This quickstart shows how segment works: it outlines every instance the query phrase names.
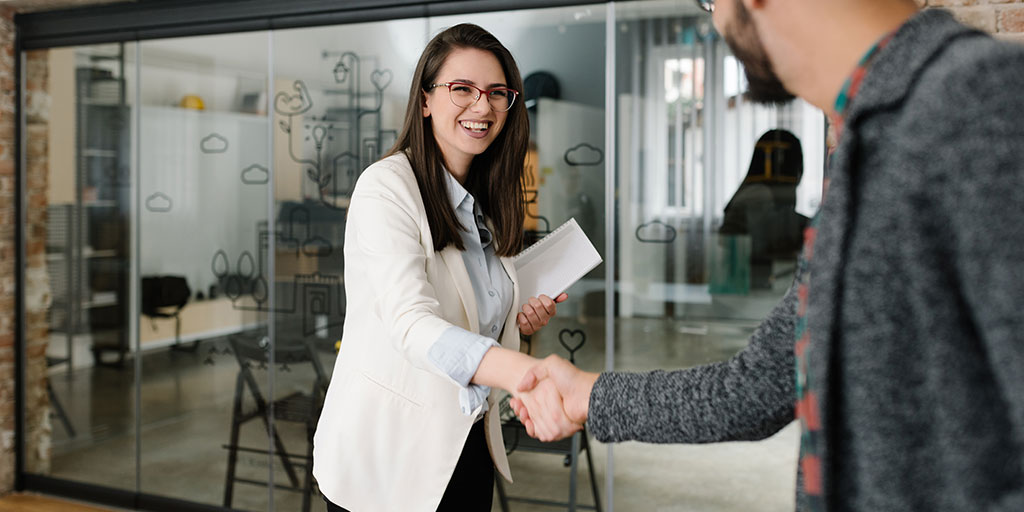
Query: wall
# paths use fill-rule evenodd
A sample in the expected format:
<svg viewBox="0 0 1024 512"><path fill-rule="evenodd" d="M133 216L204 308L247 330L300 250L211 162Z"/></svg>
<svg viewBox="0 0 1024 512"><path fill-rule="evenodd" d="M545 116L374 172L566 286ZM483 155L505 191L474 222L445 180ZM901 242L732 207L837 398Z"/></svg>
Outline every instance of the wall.
<svg viewBox="0 0 1024 512"><path fill-rule="evenodd" d="M951 11L963 22L994 34L1003 39L1020 43L1024 43L1024 0L917 0L918 4L927 7L940 7Z"/></svg>
<svg viewBox="0 0 1024 512"><path fill-rule="evenodd" d="M47 339L46 310L50 306L45 265L45 237L48 169L48 121L50 102L48 91L48 59L46 50L26 54L26 115L28 132L33 134L33 144L28 147L26 156L34 163L27 171L26 279L34 293L26 298L26 373L35 376L26 381L26 463L38 471L48 470L50 426L48 400L45 385L45 351ZM15 208L15 130L17 117L15 109L15 63L13 18L16 12L101 3L105 0L18 0L5 2L0 9L0 494L13 489L15 468L15 393L14 338L16 317L15 308L15 230L17 219Z"/></svg>
<svg viewBox="0 0 1024 512"><path fill-rule="evenodd" d="M49 304L49 297L45 264L46 186L48 171L46 138L48 111L46 51L36 51L26 55L26 107L27 131L36 134L35 141L25 149L34 163L28 170L27 188L26 263L26 279L34 293L26 297L26 316L25 320L27 372L35 377L26 381L27 459L34 463L48 459L48 399L45 386L46 310ZM5 8L0 13L0 80L4 89L0 100L0 491L10 489L14 483L15 421L14 357L15 305L15 229L17 218L14 210L15 194L15 146L14 135L16 115L14 104L15 92L12 11Z"/></svg>
<svg viewBox="0 0 1024 512"><path fill-rule="evenodd" d="M15 406L14 373L14 324L15 320L14 305L14 229L15 225L14 208L14 132L15 128L14 105L13 9L0 7L0 491L7 490L13 486L15 465L14 456L15 449L14 430Z"/></svg>
<svg viewBox="0 0 1024 512"><path fill-rule="evenodd" d="M14 35L13 16L16 8L38 8L61 4L99 3L87 0L76 2L41 2L35 1L7 2L0 9L0 494L13 488L15 463L14 412L14 291L15 273L14 233L16 219L14 209L14 133L15 127L14 94ZM1024 43L1024 0L918 0L922 6L949 8L962 20L1009 40ZM33 167L29 181L31 212L45 212L45 202L46 167L44 163ZM39 325L41 313L29 313L28 324L30 366L42 364L42 353L38 348L39 339L45 338L45 327ZM30 277L42 267L44 245L41 241L28 245ZM46 401L43 381L29 383L30 404ZM45 219L42 213L31 213L28 233L38 239ZM34 439L33 429L49 428L45 414L30 414L30 439ZM45 85L45 79L30 81L30 86L40 93ZM46 162L46 146L30 148L30 151L42 151L39 161ZM45 304L45 296L32 299L37 307ZM45 77L45 64L34 68Z"/></svg>

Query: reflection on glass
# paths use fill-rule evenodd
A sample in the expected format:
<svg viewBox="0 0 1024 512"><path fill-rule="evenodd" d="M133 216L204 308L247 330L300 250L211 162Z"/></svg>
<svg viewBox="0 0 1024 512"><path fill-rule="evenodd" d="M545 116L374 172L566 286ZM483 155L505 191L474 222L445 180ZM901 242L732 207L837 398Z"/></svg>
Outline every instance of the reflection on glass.
<svg viewBox="0 0 1024 512"><path fill-rule="evenodd" d="M45 364L35 365L36 350L29 349L28 380L44 377L50 410L34 409L41 403L33 399L26 400L30 433L36 420L49 418L52 429L34 432L26 441L27 471L80 482L130 490L135 486L134 370L128 359L133 350L129 337L130 190L132 157L131 133L134 45L127 43L54 49L27 54L29 77L27 94L49 97L49 110L29 109L27 169L30 181L45 183L45 219L46 279L29 278L25 292L27 307L33 307L34 297L49 296L45 329L27 331L28 345L45 344Z"/></svg>
<svg viewBox="0 0 1024 512"><path fill-rule="evenodd" d="M140 42L140 72L139 265L140 288L139 343L143 354L141 388L141 492L213 505L224 505L229 488L238 499L229 505L242 510L266 510L268 490L254 485L227 480L230 470L261 483L268 479L268 443L261 411L248 390L237 387L241 380L240 355L231 342L237 337L259 331L267 316L260 311L259 288L266 289L267 200L269 169L267 145L267 33L256 33ZM238 414L250 414L256 419L231 438ZM255 450L229 460L240 449ZM263 385L266 374L249 378Z"/></svg>
<svg viewBox="0 0 1024 512"><path fill-rule="evenodd" d="M824 132L822 114L802 102L779 108L758 107L744 100L743 70L713 29L710 17L691 4L645 0L616 7L617 225L617 290L616 369L631 371L683 368L725 360L744 348L754 328L790 285L806 218L816 207L820 192ZM616 505L630 508L644 502L651 509L684 501L716 504L707 510L787 510L793 508L792 474L795 450L793 436L781 435L741 450L725 445L652 447L630 444L616 448L616 481L646 482L640 485L616 486ZM670 497L652 492L657 485L675 486L680 490ZM654 459L662 462L656 474L643 471ZM750 478L762 482L753 487L737 484Z"/></svg>
<svg viewBox="0 0 1024 512"><path fill-rule="evenodd" d="M272 374L275 388L275 425L280 441L273 463L275 485L294 488L274 490L273 503L276 510L325 510L325 505L315 485L307 481L311 443L345 319L343 241L350 194L361 172L393 147L405 110L413 68L427 38L426 23L423 19L348 25L342 31L335 27L281 31L274 34L273 116L275 224L268 241L276 261L268 284L275 290L276 303L270 313L274 325L277 362L262 369L262 375ZM238 342L253 343L254 336Z"/></svg>
<svg viewBox="0 0 1024 512"><path fill-rule="evenodd" d="M524 176L527 202L526 237L528 245L559 227L573 217L605 259L605 86L605 5L588 5L563 8L526 10L430 18L430 35L461 22L476 23L493 34L514 54L525 82L521 100L530 114L531 144ZM576 505L594 505L593 489L603 492L606 451L591 442L587 450L577 451L578 460L563 468L563 456L573 451L565 446L553 448L556 454L535 452L537 446L507 420L504 435L515 484L501 483L493 508L499 511L502 491L512 500L522 496L563 503L569 499L571 478ZM523 343L522 349L539 358L556 353L593 372L604 368L605 267L602 263L568 290L569 300L558 305L558 313L547 326ZM515 502L510 507L517 509L524 505ZM510 410L502 418L511 421Z"/></svg>

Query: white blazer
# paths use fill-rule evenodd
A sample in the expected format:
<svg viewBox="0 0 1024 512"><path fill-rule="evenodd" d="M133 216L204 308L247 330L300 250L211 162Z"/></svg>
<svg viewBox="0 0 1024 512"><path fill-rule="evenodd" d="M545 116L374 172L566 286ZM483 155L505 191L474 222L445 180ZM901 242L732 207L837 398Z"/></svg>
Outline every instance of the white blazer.
<svg viewBox="0 0 1024 512"><path fill-rule="evenodd" d="M435 512L458 460L476 414L464 415L459 408L459 385L431 363L426 353L442 332L453 325L479 333L477 308L472 285L459 250L451 246L435 253L423 202L409 160L402 153L375 163L365 170L356 184L348 211L344 248L347 309L341 346L314 439L314 473L323 494L332 502L353 512ZM494 390L484 420L487 443L497 471L511 482ZM519 351L519 333L514 306L506 318L500 341L503 347ZM500 259L513 284L513 305L519 303L519 286L510 257Z"/></svg>

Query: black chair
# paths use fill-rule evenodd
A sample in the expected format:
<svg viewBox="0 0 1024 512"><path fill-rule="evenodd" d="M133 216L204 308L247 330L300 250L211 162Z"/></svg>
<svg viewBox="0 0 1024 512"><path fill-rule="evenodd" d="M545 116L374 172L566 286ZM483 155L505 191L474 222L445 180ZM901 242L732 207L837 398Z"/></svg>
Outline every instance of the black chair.
<svg viewBox="0 0 1024 512"><path fill-rule="evenodd" d="M195 340L190 348L186 349L180 345L180 333L181 329L180 314L182 309L188 302L191 295L191 290L183 276L167 275L165 276L146 276L141 278L141 312L152 319L159 318L173 318L175 322L175 342L171 349L194 351L198 348L199 340Z"/></svg>
<svg viewBox="0 0 1024 512"><path fill-rule="evenodd" d="M496 474L495 479L500 504L503 512L509 512L509 501L516 501L547 506L566 507L569 512L574 512L578 509L585 509L601 511L600 496L591 456L587 433L585 427L568 438L553 442L543 442L529 436L524 426L513 414L507 398L501 402L502 432L505 446L508 454L516 450L528 452L546 453L563 456L563 466L570 468L570 480L568 501L564 502L506 495L502 476ZM581 505L577 503L577 472L581 451L585 454L587 463L594 505ZM569 353L569 360L575 364L574 353L580 349L585 341L585 337L582 331L572 331L565 329L559 335L560 341ZM580 342L574 346L568 344L562 339L567 333L570 339L576 334L580 335ZM523 337L522 341L529 346L531 337Z"/></svg>
<svg viewBox="0 0 1024 512"><path fill-rule="evenodd" d="M502 430L506 448L510 452L517 450L531 452L546 453L563 456L563 465L570 468L570 480L568 501L564 502L523 497L516 497L507 495L502 477L496 474L496 485L502 512L509 512L509 501L518 501L528 503L560 507L566 507L569 512L574 512L578 509L584 509L601 511L599 492L589 447L588 437L585 428L569 438L553 442L542 442L528 436L525 428L516 418L502 422ZM579 457L581 452L585 453L590 480L592 494L595 506L577 504L577 472L579 465Z"/></svg>
<svg viewBox="0 0 1024 512"><path fill-rule="evenodd" d="M239 364L239 371L236 382L229 444L224 446L228 451L228 459L224 503L225 508L232 507L234 482L265 486L267 482L237 477L236 471L239 451L267 455L268 451L263 449L239 446L240 429L243 424L258 419L262 422L267 433L273 439L275 455L280 459L290 485L275 485L275 488L303 493L302 511L309 512L313 490L312 465L313 436L322 406L328 380L324 370L311 343L305 340L279 343L274 352L274 363L278 371L291 371L304 363L312 366L312 381L309 385L309 392L296 391L270 401L264 395L254 374L255 369L270 369L268 341L265 335L249 333L229 336L229 342ZM307 448L304 455L291 454L286 451L284 444L276 429L271 428L268 416L271 405L275 422L292 422L304 424L307 437ZM247 411L244 406L246 390L252 399L253 407ZM299 482L298 470L304 471L304 480Z"/></svg>

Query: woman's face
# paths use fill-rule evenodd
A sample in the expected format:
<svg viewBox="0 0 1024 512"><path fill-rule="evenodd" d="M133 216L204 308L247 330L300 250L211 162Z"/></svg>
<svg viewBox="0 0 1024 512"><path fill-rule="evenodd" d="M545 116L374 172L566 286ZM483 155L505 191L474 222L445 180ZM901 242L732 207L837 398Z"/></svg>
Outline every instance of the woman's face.
<svg viewBox="0 0 1024 512"><path fill-rule="evenodd" d="M441 85L425 93L424 117L430 117L435 139L449 166L468 166L474 156L483 153L500 133L507 117L507 112L497 112L492 110L486 96L482 94L476 102L467 107L456 106L451 100L448 88ZM459 82L473 85L485 90L497 87L507 87L506 78L498 59L490 52L477 49L457 48L449 54L433 83ZM479 91L469 89L474 95Z"/></svg>

